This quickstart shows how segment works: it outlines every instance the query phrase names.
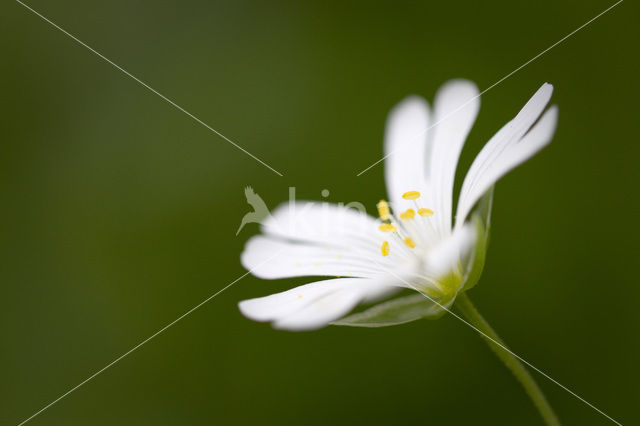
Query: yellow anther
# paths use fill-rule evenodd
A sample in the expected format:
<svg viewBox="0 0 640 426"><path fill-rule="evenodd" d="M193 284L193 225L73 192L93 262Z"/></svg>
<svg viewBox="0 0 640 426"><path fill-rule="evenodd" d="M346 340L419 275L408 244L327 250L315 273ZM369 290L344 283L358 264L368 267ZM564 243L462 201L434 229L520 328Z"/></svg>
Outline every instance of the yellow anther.
<svg viewBox="0 0 640 426"><path fill-rule="evenodd" d="M389 243L386 241L384 241L381 247L381 250L382 256L388 256L390 252L390 250Z"/></svg>
<svg viewBox="0 0 640 426"><path fill-rule="evenodd" d="M409 237L406 237L404 240L405 245L411 248L415 248L416 246L415 242Z"/></svg>
<svg viewBox="0 0 640 426"><path fill-rule="evenodd" d="M433 210L426 208L421 208L418 210L418 214L423 217L429 217L434 215L434 214Z"/></svg>
<svg viewBox="0 0 640 426"><path fill-rule="evenodd" d="M390 212L388 203L384 200L381 200L377 205L378 212L381 219L384 220L388 220L389 218L389 214Z"/></svg>
<svg viewBox="0 0 640 426"><path fill-rule="evenodd" d="M416 191L410 191L403 194L402 197L407 200L413 200L417 199L421 196L420 192Z"/></svg>
<svg viewBox="0 0 640 426"><path fill-rule="evenodd" d="M404 220L409 220L414 218L415 216L415 212L413 209L409 208L404 212L400 214L400 218Z"/></svg>
<svg viewBox="0 0 640 426"><path fill-rule="evenodd" d="M397 227L391 224L384 223L379 226L380 231L387 233L390 232L395 232L397 231Z"/></svg>

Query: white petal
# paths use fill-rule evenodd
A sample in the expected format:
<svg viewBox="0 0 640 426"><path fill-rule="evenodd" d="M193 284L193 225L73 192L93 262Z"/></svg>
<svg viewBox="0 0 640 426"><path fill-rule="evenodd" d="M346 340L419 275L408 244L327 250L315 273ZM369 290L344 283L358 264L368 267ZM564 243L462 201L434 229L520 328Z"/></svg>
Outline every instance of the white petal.
<svg viewBox="0 0 640 426"><path fill-rule="evenodd" d="M429 188L428 195L431 199L431 205L426 206L435 211L433 219L441 233L441 238L448 233L452 226L452 203L454 179L459 156L468 134L477 116L480 105L479 93L475 84L471 81L459 79L446 82L437 92L434 104L435 117L430 134L428 161L429 162L427 179Z"/></svg>
<svg viewBox="0 0 640 426"><path fill-rule="evenodd" d="M264 222L262 228L266 235L252 237L247 243L241 257L242 264L256 276L268 279L302 276L331 276L372 278L389 275L388 271L405 262L410 253L401 241L395 239L379 230L379 221L357 210L326 203L298 202L290 205L284 204L274 210L274 214ZM388 256L382 256L381 251L382 242L388 240L392 251Z"/></svg>
<svg viewBox="0 0 640 426"><path fill-rule="evenodd" d="M273 214L263 222L262 231L266 234L300 242L324 244L342 247L354 247L363 252L378 253L381 242L376 234L379 222L362 211L340 205L318 202L301 201L290 203L284 203L274 210Z"/></svg>
<svg viewBox="0 0 640 426"><path fill-rule="evenodd" d="M516 117L504 126L484 147L475 159L466 176L461 190L456 218L456 227L462 226L473 206L482 196L487 189L506 173L532 156L549 142L555 129L557 114L556 108L551 108L539 122L532 128L543 112L550 99L554 87L546 82L526 104ZM516 147L524 142L526 146Z"/></svg>
<svg viewBox="0 0 640 426"><path fill-rule="evenodd" d="M423 98L416 96L409 96L393 108L389 114L386 125L384 151L385 149L385 179L387 187L387 192L392 208L399 212L413 207L413 202L403 199L402 194L409 191L418 191L424 194L427 190L426 178L428 129L429 123L429 106Z"/></svg>
<svg viewBox="0 0 640 426"><path fill-rule="evenodd" d="M282 292L263 297L246 300L240 302L239 307L242 313L249 318L261 322L274 320L285 316L300 309L317 298L325 295L339 288L340 281L345 279L340 279L336 280L330 280L320 281L304 285Z"/></svg>
<svg viewBox="0 0 640 426"><path fill-rule="evenodd" d="M468 194L470 199L468 202L471 206L493 185L502 177L510 171L530 158L551 142L557 123L558 108L554 105L545 113L537 124L516 144L509 146L505 151L486 171L483 175L479 177L476 184Z"/></svg>
<svg viewBox="0 0 640 426"><path fill-rule="evenodd" d="M384 273L383 269L367 255L346 246L302 244L290 241L285 241L267 236L255 236L248 241L241 256L242 265L256 276L265 279L270 279L300 276L335 276L358 277L374 277ZM378 249L377 260L386 264Z"/></svg>
<svg viewBox="0 0 640 426"><path fill-rule="evenodd" d="M276 328L291 330L310 330L322 327L345 315L359 303L365 300L377 298L389 291L394 289L372 280L351 278L341 278L316 282L308 284L283 292L264 297L242 301L238 304L241 311L248 318L258 321L271 321Z"/></svg>
<svg viewBox="0 0 640 426"><path fill-rule="evenodd" d="M273 324L274 328L293 331L313 330L325 326L349 313L359 302L361 298L357 290L352 289L331 293L317 299L300 310L293 313L281 319L276 320Z"/></svg>

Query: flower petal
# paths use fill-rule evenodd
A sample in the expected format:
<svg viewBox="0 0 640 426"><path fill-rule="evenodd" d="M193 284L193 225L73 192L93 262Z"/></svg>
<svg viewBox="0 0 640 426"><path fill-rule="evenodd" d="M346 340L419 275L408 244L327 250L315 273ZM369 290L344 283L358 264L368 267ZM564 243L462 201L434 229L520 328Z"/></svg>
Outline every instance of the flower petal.
<svg viewBox="0 0 640 426"><path fill-rule="evenodd" d="M406 98L393 108L389 114L386 125L384 151L385 149L385 179L387 187L387 193L393 209L398 212L413 207L413 202L402 198L402 194L409 191L420 191L423 195L427 193L426 173L427 161L427 148L429 117L429 106L423 98L414 95Z"/></svg>
<svg viewBox="0 0 640 426"><path fill-rule="evenodd" d="M460 195L456 217L456 228L462 226L473 206L494 183L508 172L531 157L551 141L557 121L557 109L552 107L540 118L551 96L554 87L546 82L526 104L516 117L504 126L484 147L474 161L465 178Z"/></svg>
<svg viewBox="0 0 640 426"><path fill-rule="evenodd" d="M331 322L344 316L360 302L375 299L388 294L396 289L372 280L353 278L342 278L311 283L283 292L264 297L242 301L238 304L241 311L248 318L258 321L272 321L275 328L285 329L295 331L316 329L327 325Z"/></svg>
<svg viewBox="0 0 640 426"><path fill-rule="evenodd" d="M241 256L242 265L258 278L271 279L301 276L336 276L359 277L374 277L383 274L384 270L367 256L346 246L310 244L303 244L290 241L285 241L267 236L255 236L248 241ZM384 262L382 256L378 253L379 261Z"/></svg>
<svg viewBox="0 0 640 426"><path fill-rule="evenodd" d="M458 79L449 81L442 86L437 92L434 105L435 117L435 122L430 132L431 136L429 144L427 181L432 204L428 206L435 211L434 220L442 238L450 232L452 225L452 203L454 179L457 165L461 150L477 116L480 106L479 92L475 84L469 80Z"/></svg>
<svg viewBox="0 0 640 426"><path fill-rule="evenodd" d="M431 276L442 277L448 275L458 267L458 265L466 259L474 246L476 235L474 228L471 224L467 224L461 228L456 229L450 237L442 241L434 250L430 252L426 260L426 268Z"/></svg>
<svg viewBox="0 0 640 426"><path fill-rule="evenodd" d="M376 219L359 210L341 205L319 202L301 201L282 204L274 210L273 214L262 223L262 231L266 234L284 239L307 243L324 244L339 247L355 247L362 251L369 253L379 253L381 232L377 232L379 223Z"/></svg>

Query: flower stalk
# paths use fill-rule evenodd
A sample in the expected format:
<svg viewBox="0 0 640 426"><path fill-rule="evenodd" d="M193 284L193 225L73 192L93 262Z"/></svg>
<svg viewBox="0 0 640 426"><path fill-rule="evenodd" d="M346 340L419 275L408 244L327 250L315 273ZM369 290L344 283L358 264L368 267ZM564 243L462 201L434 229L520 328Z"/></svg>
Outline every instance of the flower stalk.
<svg viewBox="0 0 640 426"><path fill-rule="evenodd" d="M507 347L501 339L474 306L466 293L458 294L454 307L460 312L469 323L482 332L481 335L495 354L513 374L523 387L547 425L552 426L560 426L559 420L543 393L529 372L521 362L511 353L504 349Z"/></svg>

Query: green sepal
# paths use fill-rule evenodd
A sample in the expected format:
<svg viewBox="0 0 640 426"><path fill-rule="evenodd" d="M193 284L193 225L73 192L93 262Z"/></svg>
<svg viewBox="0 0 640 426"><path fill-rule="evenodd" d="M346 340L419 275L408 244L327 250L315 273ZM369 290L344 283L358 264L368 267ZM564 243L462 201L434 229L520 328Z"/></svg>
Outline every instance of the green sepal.
<svg viewBox="0 0 640 426"><path fill-rule="evenodd" d="M484 267L489 238L490 223L493 195L493 186L485 194L478 203L476 208L471 218L471 223L476 234L476 242L470 262L470 267L462 291L466 291L476 285L480 278Z"/></svg>
<svg viewBox="0 0 640 426"><path fill-rule="evenodd" d="M446 311L432 300L422 294L413 294L413 295L402 297L378 304L362 312L350 315L332 323L334 325L360 327L382 327L402 324L425 318L432 319L436 319L442 316Z"/></svg>

